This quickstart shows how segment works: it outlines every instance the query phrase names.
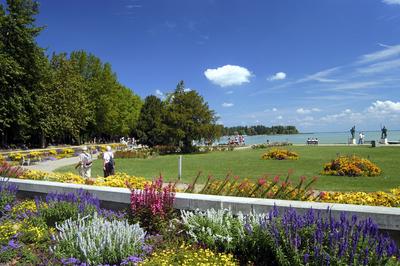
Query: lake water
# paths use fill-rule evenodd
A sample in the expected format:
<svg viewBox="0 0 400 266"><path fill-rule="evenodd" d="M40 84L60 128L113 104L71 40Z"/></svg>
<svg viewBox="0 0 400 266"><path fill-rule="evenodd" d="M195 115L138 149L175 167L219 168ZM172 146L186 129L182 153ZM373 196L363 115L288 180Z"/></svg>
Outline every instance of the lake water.
<svg viewBox="0 0 400 266"><path fill-rule="evenodd" d="M290 135L267 135L245 136L245 144L249 145L265 143L269 140L269 142L289 142L295 144L305 144L308 138L318 138L320 144L347 144L348 140L351 136L350 132L322 132L318 133L306 133ZM381 131L362 131L365 135L364 141L369 141L374 140L378 141L381 136ZM388 131L388 141L400 141L400 129L395 131ZM225 136L215 143L223 144L227 143L228 138L229 137ZM357 143L359 133L358 131L355 135Z"/></svg>

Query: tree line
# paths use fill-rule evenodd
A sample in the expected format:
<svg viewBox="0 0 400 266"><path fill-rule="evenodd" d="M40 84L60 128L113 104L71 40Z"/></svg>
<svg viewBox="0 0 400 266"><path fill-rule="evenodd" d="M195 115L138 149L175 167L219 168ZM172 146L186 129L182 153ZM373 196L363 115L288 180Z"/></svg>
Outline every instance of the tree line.
<svg viewBox="0 0 400 266"><path fill-rule="evenodd" d="M76 51L69 53L53 53L51 57L47 57L44 49L38 46L35 39L44 28L35 25L35 16L39 11L37 2L30 0L7 0L5 5L0 4L0 133L2 146L17 145L45 146L50 143L55 144L78 144L95 138L109 141L124 136L135 136L141 143L151 145L171 145L183 147L183 151L190 151L194 140L212 140L219 137L222 127L216 125L216 116L201 96L195 90L187 91L182 80L176 89L163 100L150 96L143 100L130 89L119 83L116 75L113 71L110 64L102 62L97 56L83 51Z"/></svg>
<svg viewBox="0 0 400 266"><path fill-rule="evenodd" d="M248 136L257 135L266 135L287 134L298 134L299 132L296 128L295 126L280 126L282 125L267 127L263 125L257 125L255 126L240 126L228 127L224 127L222 131L222 134L226 136L239 134L242 135L250 135Z"/></svg>

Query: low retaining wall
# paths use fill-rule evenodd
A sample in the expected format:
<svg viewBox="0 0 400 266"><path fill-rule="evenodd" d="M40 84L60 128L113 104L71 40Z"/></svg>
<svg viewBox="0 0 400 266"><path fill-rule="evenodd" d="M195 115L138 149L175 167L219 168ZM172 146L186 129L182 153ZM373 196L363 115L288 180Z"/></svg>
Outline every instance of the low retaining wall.
<svg viewBox="0 0 400 266"><path fill-rule="evenodd" d="M248 212L266 213L276 205L281 210L289 208L293 208L300 213L304 212L312 208L315 210L324 210L330 208L334 216L338 217L344 211L348 216L355 215L360 219L372 218L378 224L380 229L388 232L400 244L400 208L395 208L357 205L296 201L269 199L265 199L225 196L208 195L184 193L176 193L175 208L180 209L193 210L197 209L204 210L212 208L217 209L224 208L228 208L235 212L250 213ZM9 183L17 185L19 187L17 196L22 198L45 195L49 192L72 192L78 189L83 189L88 191L100 199L102 207L113 209L120 209L128 207L130 203L130 190L126 188L102 187L96 186L43 181L16 179L9 179Z"/></svg>

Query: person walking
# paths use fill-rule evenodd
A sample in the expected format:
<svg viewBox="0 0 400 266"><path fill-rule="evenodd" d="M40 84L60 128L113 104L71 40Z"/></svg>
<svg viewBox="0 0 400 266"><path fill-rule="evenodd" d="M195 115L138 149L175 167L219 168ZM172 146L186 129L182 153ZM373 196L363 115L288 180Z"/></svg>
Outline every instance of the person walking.
<svg viewBox="0 0 400 266"><path fill-rule="evenodd" d="M104 177L107 177L111 175L114 175L115 171L115 168L114 155L112 151L110 146L108 146L107 145L106 150L103 155L103 165Z"/></svg>
<svg viewBox="0 0 400 266"><path fill-rule="evenodd" d="M77 165L76 164L75 169L79 168L79 172L80 176L86 179L90 179L91 177L91 173L92 161L93 163L92 157L90 153L88 153L88 149L87 146L84 146L83 145L81 154L79 156L79 161Z"/></svg>

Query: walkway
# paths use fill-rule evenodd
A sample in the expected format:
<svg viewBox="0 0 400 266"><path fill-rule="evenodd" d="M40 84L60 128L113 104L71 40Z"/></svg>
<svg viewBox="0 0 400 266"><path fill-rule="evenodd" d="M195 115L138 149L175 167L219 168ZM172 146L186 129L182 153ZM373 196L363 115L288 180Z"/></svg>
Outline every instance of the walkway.
<svg viewBox="0 0 400 266"><path fill-rule="evenodd" d="M33 170L38 170L48 172L53 172L58 168L75 164L77 164L79 160L78 156L74 156L76 157L65 158L53 161L49 160L31 165L29 166L23 166L23 168ZM93 159L97 159L97 154L93 155Z"/></svg>

